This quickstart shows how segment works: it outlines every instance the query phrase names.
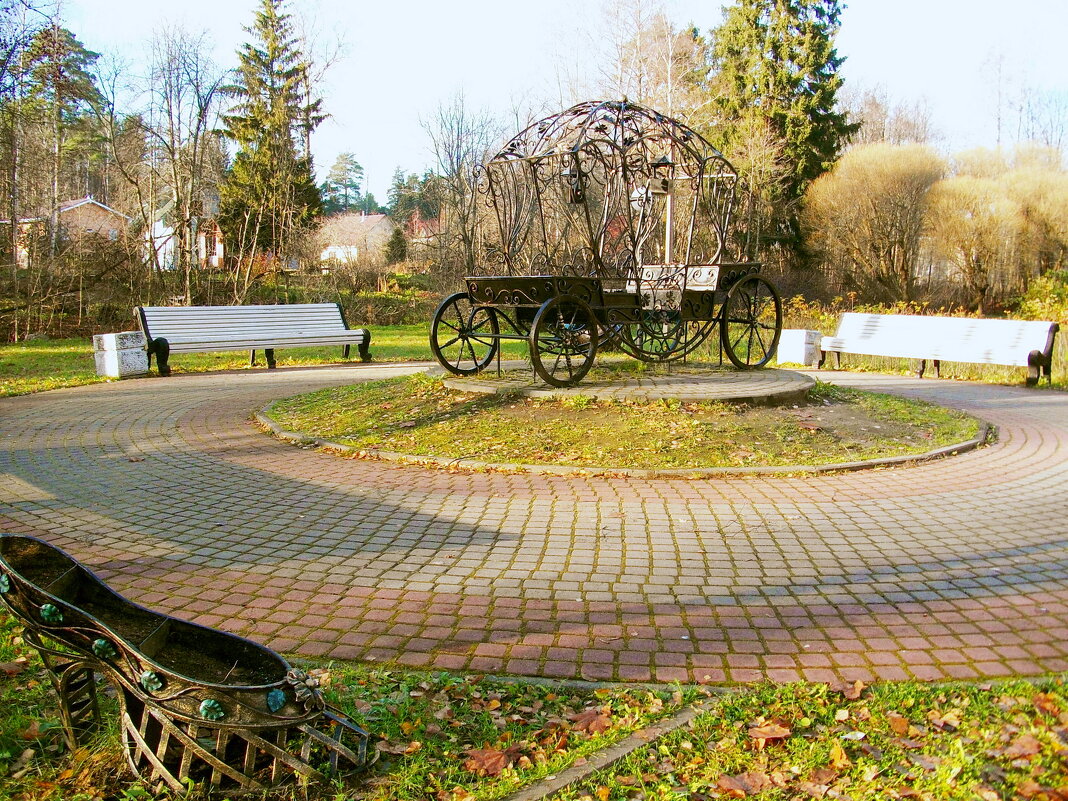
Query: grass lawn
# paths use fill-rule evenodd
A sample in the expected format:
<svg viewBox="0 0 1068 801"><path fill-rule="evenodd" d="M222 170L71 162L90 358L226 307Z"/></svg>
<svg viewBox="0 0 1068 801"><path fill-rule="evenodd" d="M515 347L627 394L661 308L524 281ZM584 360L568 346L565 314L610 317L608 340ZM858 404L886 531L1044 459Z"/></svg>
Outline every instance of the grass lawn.
<svg viewBox="0 0 1068 801"><path fill-rule="evenodd" d="M91 339L63 339L0 344L0 397L108 381L95 375ZM415 361L432 360L428 339L429 325L425 324L372 327L371 350L375 362ZM236 352L175 354L170 362L175 373L239 369L264 369L261 354L258 367L249 368L247 351ZM1023 384L1024 370L1005 367L943 363L944 377L1016 385ZM281 366L329 364L341 362L341 347L320 347L277 350L277 363ZM849 370L907 374L913 369L909 360L856 356L845 356L843 367ZM1068 337L1058 337L1054 358L1054 388L1068 389ZM508 341L502 344L502 358L528 358L524 343ZM692 356L697 361L718 359L715 344L711 341ZM619 354L602 353L598 357L598 366L620 361ZM812 324L804 321L795 324Z"/></svg>
<svg viewBox="0 0 1068 801"><path fill-rule="evenodd" d="M77 386L109 380L96 376L91 340L65 339L0 345L0 396L17 395L63 387ZM374 361L382 362L432 360L428 342L428 325L378 327L372 330L371 354ZM174 373L200 372L237 369L265 369L263 355L258 353L258 366L250 368L248 351L176 354L171 356L170 363ZM276 353L278 366L291 366L338 363L342 362L342 349L338 347L280 349ZM358 364L357 349L353 346L352 355Z"/></svg>
<svg viewBox="0 0 1068 801"><path fill-rule="evenodd" d="M558 400L526 399L513 394L479 395L452 391L436 378L419 375L323 390L278 401L268 413L283 428L367 450L381 450L452 459L466 458L497 463L544 464L590 467L662 469L828 464L921 453L974 438L979 422L962 413L911 400L818 384L806 404L788 407L754 407L728 403L630 402L600 401L580 395Z"/></svg>
<svg viewBox="0 0 1068 801"><path fill-rule="evenodd" d="M325 786L281 792L279 798L324 801L359 798L377 801L491 801L583 761L593 753L687 704L698 703L706 710L699 718L557 796L565 801L635 801L758 797L765 800L827 798L879 801L896 798L974 801L1021 798L1060 801L1068 797L1068 695L1062 675L1038 683L938 686L916 682L831 687L825 684L747 685L723 695L704 687L562 687L442 673L420 673L384 666L314 663L308 666L326 688L328 699L370 731L381 759L352 787ZM105 695L102 709L109 726L72 754L63 746L55 697L37 654L22 641L21 628L5 612L0 615L0 801L84 801L149 799L153 794L127 776L115 721L116 702ZM182 797L203 797L200 787Z"/></svg>
<svg viewBox="0 0 1068 801"><path fill-rule="evenodd" d="M25 394L64 387L78 386L110 380L96 376L91 339L64 339L34 341L0 345L0 397ZM429 345L429 323L422 325L398 325L372 328L371 356L374 363L434 360ZM239 369L266 369L262 353L257 353L257 367L249 367L249 355L247 351L232 352L172 354L170 362L174 374ZM279 367L342 363L342 347L337 346L282 349L275 352ZM522 344L509 342L502 348L503 358L520 358L526 354ZM357 349L353 346L351 363L359 363Z"/></svg>

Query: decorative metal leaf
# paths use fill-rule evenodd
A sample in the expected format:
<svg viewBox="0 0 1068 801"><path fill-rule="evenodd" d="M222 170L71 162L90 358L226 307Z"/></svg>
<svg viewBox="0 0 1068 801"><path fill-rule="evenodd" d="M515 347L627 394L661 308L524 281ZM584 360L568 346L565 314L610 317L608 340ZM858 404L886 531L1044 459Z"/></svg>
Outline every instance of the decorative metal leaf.
<svg viewBox="0 0 1068 801"><path fill-rule="evenodd" d="M139 680L142 687L148 691L153 692L161 690L164 684L163 680L156 672L149 670L145 670L141 675Z"/></svg>
<svg viewBox="0 0 1068 801"><path fill-rule="evenodd" d="M285 692L279 688L274 688L267 695L267 708L273 713L279 711L285 705L287 700Z"/></svg>
<svg viewBox="0 0 1068 801"><path fill-rule="evenodd" d="M111 642L103 638L100 638L93 641L92 646L92 650L95 655L102 659L112 659L116 657L118 652Z"/></svg>
<svg viewBox="0 0 1068 801"><path fill-rule="evenodd" d="M59 608L52 604L47 603L40 606L40 613L42 618L45 622L53 625L57 625L62 623L64 619L63 615Z"/></svg>
<svg viewBox="0 0 1068 801"><path fill-rule="evenodd" d="M226 712L221 703L214 699L206 699L199 705L199 711L202 717L209 720L216 721L221 720L226 716Z"/></svg>

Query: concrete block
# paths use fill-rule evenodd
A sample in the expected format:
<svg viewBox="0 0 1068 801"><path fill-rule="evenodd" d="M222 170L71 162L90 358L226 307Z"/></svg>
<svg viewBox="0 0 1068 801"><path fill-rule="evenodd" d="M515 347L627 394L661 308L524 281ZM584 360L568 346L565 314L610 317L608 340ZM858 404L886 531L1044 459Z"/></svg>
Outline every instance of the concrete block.
<svg viewBox="0 0 1068 801"><path fill-rule="evenodd" d="M819 343L822 336L820 331L801 329L782 329L776 356L777 363L794 363L809 366L815 366L819 359Z"/></svg>
<svg viewBox="0 0 1068 801"><path fill-rule="evenodd" d="M145 349L146 343L144 335L139 331L128 331L122 332L93 335L94 351L114 351L138 348Z"/></svg>
<svg viewBox="0 0 1068 801"><path fill-rule="evenodd" d="M148 373L148 356L145 346L145 338L141 332L132 331L97 335L93 336L94 348L94 358L97 375L120 378L130 376L143 375Z"/></svg>

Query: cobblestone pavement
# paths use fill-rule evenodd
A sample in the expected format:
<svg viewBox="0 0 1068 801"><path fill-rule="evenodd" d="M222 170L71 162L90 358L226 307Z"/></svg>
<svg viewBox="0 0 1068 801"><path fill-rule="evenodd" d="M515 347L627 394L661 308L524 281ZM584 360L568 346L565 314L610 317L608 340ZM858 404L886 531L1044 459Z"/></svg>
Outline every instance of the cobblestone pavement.
<svg viewBox="0 0 1068 801"><path fill-rule="evenodd" d="M145 605L259 639L281 651L319 657L389 660L412 666L589 679L680 680L975 678L1068 670L1068 393L860 374L824 373L840 383L920 397L969 410L998 426L999 442L975 452L923 465L848 474L689 480L462 473L347 459L282 444L255 429L248 416L271 399L413 368L351 366L143 379L0 400L0 530L37 534L72 552L119 590Z"/></svg>

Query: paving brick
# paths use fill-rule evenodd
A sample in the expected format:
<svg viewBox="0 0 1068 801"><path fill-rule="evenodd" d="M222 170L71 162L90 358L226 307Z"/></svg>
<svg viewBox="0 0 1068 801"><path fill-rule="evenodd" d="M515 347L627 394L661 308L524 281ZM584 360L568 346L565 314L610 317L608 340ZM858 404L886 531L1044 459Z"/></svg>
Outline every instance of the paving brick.
<svg viewBox="0 0 1068 801"><path fill-rule="evenodd" d="M740 681L866 677L888 680L1029 676L1068 667L1068 579L1057 567L1068 559L1060 523L1068 503L1068 396L1009 387L862 374L825 373L840 383L893 392L973 411L998 426L998 442L963 456L903 468L833 475L660 479L453 472L353 459L291 447L249 426L248 414L276 398L417 368L376 366L174 376L0 399L5 436L0 439L0 530L30 533L65 547L135 601L259 639L282 652L342 659L374 657L416 667L537 674L568 679L594 673L616 679ZM142 452L144 464L115 457Z"/></svg>

